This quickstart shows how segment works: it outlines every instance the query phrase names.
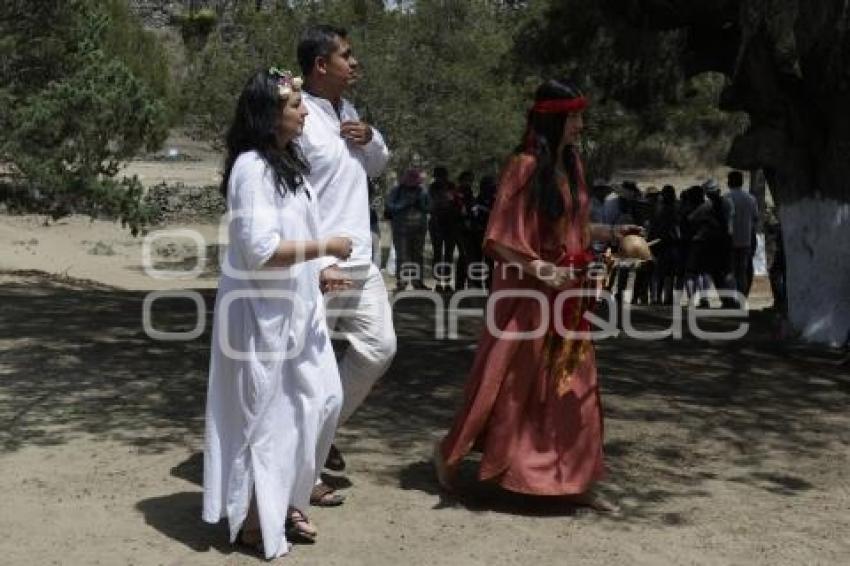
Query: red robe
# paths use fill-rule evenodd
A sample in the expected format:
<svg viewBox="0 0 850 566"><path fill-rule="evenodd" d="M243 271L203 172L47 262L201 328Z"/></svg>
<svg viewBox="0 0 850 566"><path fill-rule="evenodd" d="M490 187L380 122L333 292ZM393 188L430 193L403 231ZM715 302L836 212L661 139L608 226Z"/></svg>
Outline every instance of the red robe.
<svg viewBox="0 0 850 566"><path fill-rule="evenodd" d="M588 340L564 338L549 329L542 338L497 339L486 326L479 340L476 356L464 393L464 402L440 448L447 464L454 467L474 447L482 450L479 479L491 480L511 491L539 495L582 494L604 475L602 444L603 426L593 344ZM589 199L580 167L577 203L571 198L567 178L558 176L567 211L558 222L542 216L537 207L530 204L530 184L537 160L527 153L512 157L503 172L485 238L485 252L496 260L490 299L497 328L504 332L530 331L542 327L540 301L530 297L493 296L500 291L531 290L542 292L551 308L557 292L515 267L503 269L504 261L493 251L493 242L508 248L529 260L540 259L560 264L585 256L589 243ZM570 300L564 311L576 314L563 321L567 329L575 329L587 305Z"/></svg>

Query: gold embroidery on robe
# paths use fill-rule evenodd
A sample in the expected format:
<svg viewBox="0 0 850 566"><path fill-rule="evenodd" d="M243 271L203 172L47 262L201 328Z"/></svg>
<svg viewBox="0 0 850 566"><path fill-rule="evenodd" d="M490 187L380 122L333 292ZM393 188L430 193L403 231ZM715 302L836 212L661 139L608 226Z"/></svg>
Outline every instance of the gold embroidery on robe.
<svg viewBox="0 0 850 566"><path fill-rule="evenodd" d="M571 380L577 369L586 360L591 344L590 340L571 337L565 338L554 332L548 336L547 351L548 366L555 385L557 395L561 397L567 394L571 389ZM585 298L581 296L579 304L572 314L572 320L564 320L564 326L567 331L576 331L585 312L584 305Z"/></svg>

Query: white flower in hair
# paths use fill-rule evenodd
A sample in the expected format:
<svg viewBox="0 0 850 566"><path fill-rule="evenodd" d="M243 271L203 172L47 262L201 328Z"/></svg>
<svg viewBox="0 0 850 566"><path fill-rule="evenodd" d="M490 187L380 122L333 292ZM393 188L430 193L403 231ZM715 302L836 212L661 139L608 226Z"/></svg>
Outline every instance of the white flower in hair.
<svg viewBox="0 0 850 566"><path fill-rule="evenodd" d="M276 67L269 68L269 74L278 79L278 90L280 98L286 99L292 94L293 90L300 90L303 84L303 79L300 77L295 77L290 70L281 70Z"/></svg>

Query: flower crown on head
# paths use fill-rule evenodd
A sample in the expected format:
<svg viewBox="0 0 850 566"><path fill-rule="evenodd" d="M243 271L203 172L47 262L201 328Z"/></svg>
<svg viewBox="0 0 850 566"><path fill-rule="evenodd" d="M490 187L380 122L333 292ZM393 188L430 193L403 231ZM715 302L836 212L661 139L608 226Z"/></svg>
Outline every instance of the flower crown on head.
<svg viewBox="0 0 850 566"><path fill-rule="evenodd" d="M300 90L303 83L303 78L294 76L292 72L288 70L282 70L276 67L271 67L268 72L271 77L277 79L279 95L281 99L286 99L292 94L293 90Z"/></svg>

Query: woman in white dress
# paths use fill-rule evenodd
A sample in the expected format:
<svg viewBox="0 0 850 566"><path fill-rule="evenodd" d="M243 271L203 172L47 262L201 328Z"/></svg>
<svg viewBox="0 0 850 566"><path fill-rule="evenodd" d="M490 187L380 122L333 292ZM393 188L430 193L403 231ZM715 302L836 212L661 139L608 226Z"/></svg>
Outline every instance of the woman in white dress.
<svg viewBox="0 0 850 566"><path fill-rule="evenodd" d="M309 166L292 140L300 134L307 113L301 101L301 79L274 68L254 74L242 91L227 139L227 153L222 189L227 200L229 241L216 300L206 414L203 519L210 523L228 519L231 542L254 545L268 560L288 553L292 537L314 540L317 532L303 512L330 447L343 397L335 358L330 344L315 258L329 254L344 260L351 254L352 241L344 236L318 241L315 198L304 174Z"/></svg>

